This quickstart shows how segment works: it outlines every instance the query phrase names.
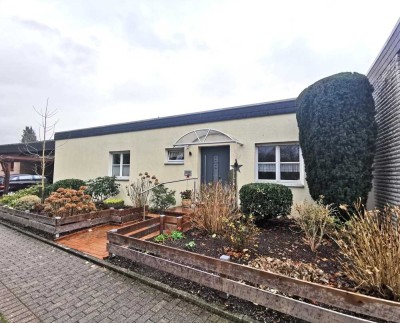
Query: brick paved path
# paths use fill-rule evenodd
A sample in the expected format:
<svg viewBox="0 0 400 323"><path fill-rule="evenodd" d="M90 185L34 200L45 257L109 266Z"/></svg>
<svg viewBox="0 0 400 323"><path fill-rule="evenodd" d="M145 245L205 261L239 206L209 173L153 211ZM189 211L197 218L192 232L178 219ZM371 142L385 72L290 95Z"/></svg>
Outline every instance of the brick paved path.
<svg viewBox="0 0 400 323"><path fill-rule="evenodd" d="M96 265L8 228L0 225L0 311L9 322L151 322L228 322L227 320L191 304L119 274Z"/></svg>

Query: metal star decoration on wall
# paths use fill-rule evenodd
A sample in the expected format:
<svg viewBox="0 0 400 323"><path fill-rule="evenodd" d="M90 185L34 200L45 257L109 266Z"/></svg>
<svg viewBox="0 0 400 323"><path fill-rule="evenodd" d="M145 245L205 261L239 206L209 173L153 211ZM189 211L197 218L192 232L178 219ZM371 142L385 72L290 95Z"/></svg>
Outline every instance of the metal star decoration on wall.
<svg viewBox="0 0 400 323"><path fill-rule="evenodd" d="M232 165L231 166L234 171L240 172L240 168L244 165L239 165L237 161L237 159L235 159L235 163Z"/></svg>

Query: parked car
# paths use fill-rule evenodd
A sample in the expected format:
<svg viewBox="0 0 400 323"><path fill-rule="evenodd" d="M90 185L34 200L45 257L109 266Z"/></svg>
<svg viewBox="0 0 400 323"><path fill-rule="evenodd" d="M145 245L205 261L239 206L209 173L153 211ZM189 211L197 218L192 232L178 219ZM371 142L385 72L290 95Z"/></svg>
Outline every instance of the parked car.
<svg viewBox="0 0 400 323"><path fill-rule="evenodd" d="M40 175L24 174L12 174L14 175L10 175L9 188L9 192L14 192L24 188L39 184L40 184L42 180L42 176ZM4 190L4 176L0 177L0 194L3 194ZM45 182L47 185L47 178L45 178Z"/></svg>

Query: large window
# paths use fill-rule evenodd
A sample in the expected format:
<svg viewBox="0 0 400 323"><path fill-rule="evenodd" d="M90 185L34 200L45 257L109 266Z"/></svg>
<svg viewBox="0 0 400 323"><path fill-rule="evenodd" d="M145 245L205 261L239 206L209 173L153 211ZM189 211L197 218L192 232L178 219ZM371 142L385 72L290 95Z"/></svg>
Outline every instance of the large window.
<svg viewBox="0 0 400 323"><path fill-rule="evenodd" d="M112 176L116 176L118 178L128 178L130 173L130 153L128 152L113 152L115 153L111 153L111 174Z"/></svg>
<svg viewBox="0 0 400 323"><path fill-rule="evenodd" d="M280 145L259 145L256 147L257 157L257 167L256 171L257 180L263 181L280 182L284 183L301 184L303 179L302 164L301 151L298 144L282 144Z"/></svg>
<svg viewBox="0 0 400 323"><path fill-rule="evenodd" d="M177 164L183 164L184 162L184 148L169 148L167 149L166 150L166 163Z"/></svg>

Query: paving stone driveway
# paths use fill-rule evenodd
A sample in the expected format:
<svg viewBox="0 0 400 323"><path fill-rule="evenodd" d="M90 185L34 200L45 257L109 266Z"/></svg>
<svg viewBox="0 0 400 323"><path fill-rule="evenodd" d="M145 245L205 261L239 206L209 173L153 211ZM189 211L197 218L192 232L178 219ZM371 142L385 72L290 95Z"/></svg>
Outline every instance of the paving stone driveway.
<svg viewBox="0 0 400 323"><path fill-rule="evenodd" d="M6 227L0 224L0 311L9 322L151 322L228 322L227 320L189 303L107 269L103 268Z"/></svg>

